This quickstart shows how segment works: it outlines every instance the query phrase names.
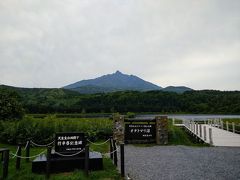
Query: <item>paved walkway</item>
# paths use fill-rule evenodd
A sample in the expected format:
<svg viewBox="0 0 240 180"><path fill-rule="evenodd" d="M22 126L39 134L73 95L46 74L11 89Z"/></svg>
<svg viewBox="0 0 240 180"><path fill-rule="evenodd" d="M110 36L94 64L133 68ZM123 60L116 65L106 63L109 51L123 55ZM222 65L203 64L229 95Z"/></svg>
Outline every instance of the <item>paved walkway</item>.
<svg viewBox="0 0 240 180"><path fill-rule="evenodd" d="M126 173L134 180L240 180L240 148L234 147L198 147L176 146L164 146L142 147L136 147L132 145L125 145L125 159Z"/></svg>

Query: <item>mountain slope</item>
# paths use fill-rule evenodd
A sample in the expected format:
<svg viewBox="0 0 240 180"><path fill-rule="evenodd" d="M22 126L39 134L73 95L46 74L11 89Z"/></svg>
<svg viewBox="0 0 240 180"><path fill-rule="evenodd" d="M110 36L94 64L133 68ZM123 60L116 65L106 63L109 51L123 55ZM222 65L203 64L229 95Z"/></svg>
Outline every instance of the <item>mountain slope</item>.
<svg viewBox="0 0 240 180"><path fill-rule="evenodd" d="M102 76L95 79L86 80L78 81L78 82L62 87L65 89L69 89L77 91L83 93L88 93L95 92L93 93L102 92L110 92L124 90L148 91L151 90L158 90L162 89L161 87L154 84L146 81L136 76L132 75L128 75L124 74L119 71L116 71L115 73Z"/></svg>

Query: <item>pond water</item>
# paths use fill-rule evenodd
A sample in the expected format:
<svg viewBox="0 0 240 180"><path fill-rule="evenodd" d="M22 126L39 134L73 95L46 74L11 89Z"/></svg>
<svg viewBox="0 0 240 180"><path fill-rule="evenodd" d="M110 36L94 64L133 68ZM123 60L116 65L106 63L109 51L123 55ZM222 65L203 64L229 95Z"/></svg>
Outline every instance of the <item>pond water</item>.
<svg viewBox="0 0 240 180"><path fill-rule="evenodd" d="M226 118L231 119L239 119L240 121L240 115L218 115L210 114L212 115L200 114L180 114L182 115L178 114L147 114L143 115L137 115L136 118L143 119L154 119L155 117L156 116L165 115L169 117L170 118L182 119L199 120L213 119L217 119L221 118L222 119Z"/></svg>

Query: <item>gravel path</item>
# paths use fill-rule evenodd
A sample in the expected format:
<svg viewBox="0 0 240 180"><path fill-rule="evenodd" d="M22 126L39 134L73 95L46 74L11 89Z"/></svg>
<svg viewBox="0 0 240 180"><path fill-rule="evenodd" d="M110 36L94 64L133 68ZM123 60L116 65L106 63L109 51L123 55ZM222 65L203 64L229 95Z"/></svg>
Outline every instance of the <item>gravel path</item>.
<svg viewBox="0 0 240 180"><path fill-rule="evenodd" d="M128 173L133 180L214 180L240 180L240 148L220 147L200 147L174 146L164 146L142 147L137 147L130 145L125 145L125 170L127 175Z"/></svg>

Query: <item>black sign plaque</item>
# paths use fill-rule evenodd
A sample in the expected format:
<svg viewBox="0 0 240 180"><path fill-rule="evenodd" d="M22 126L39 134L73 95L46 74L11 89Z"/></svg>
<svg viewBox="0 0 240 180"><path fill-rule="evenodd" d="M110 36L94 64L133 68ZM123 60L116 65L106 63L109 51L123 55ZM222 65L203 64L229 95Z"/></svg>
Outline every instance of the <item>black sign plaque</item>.
<svg viewBox="0 0 240 180"><path fill-rule="evenodd" d="M156 128L155 124L125 124L125 139L128 140L146 140L155 139L156 135Z"/></svg>
<svg viewBox="0 0 240 180"><path fill-rule="evenodd" d="M86 142L85 138L84 133L79 133L75 132L71 133L70 132L68 133L56 133L55 136L55 151L61 153L72 153L81 151L84 147L85 149Z"/></svg>

